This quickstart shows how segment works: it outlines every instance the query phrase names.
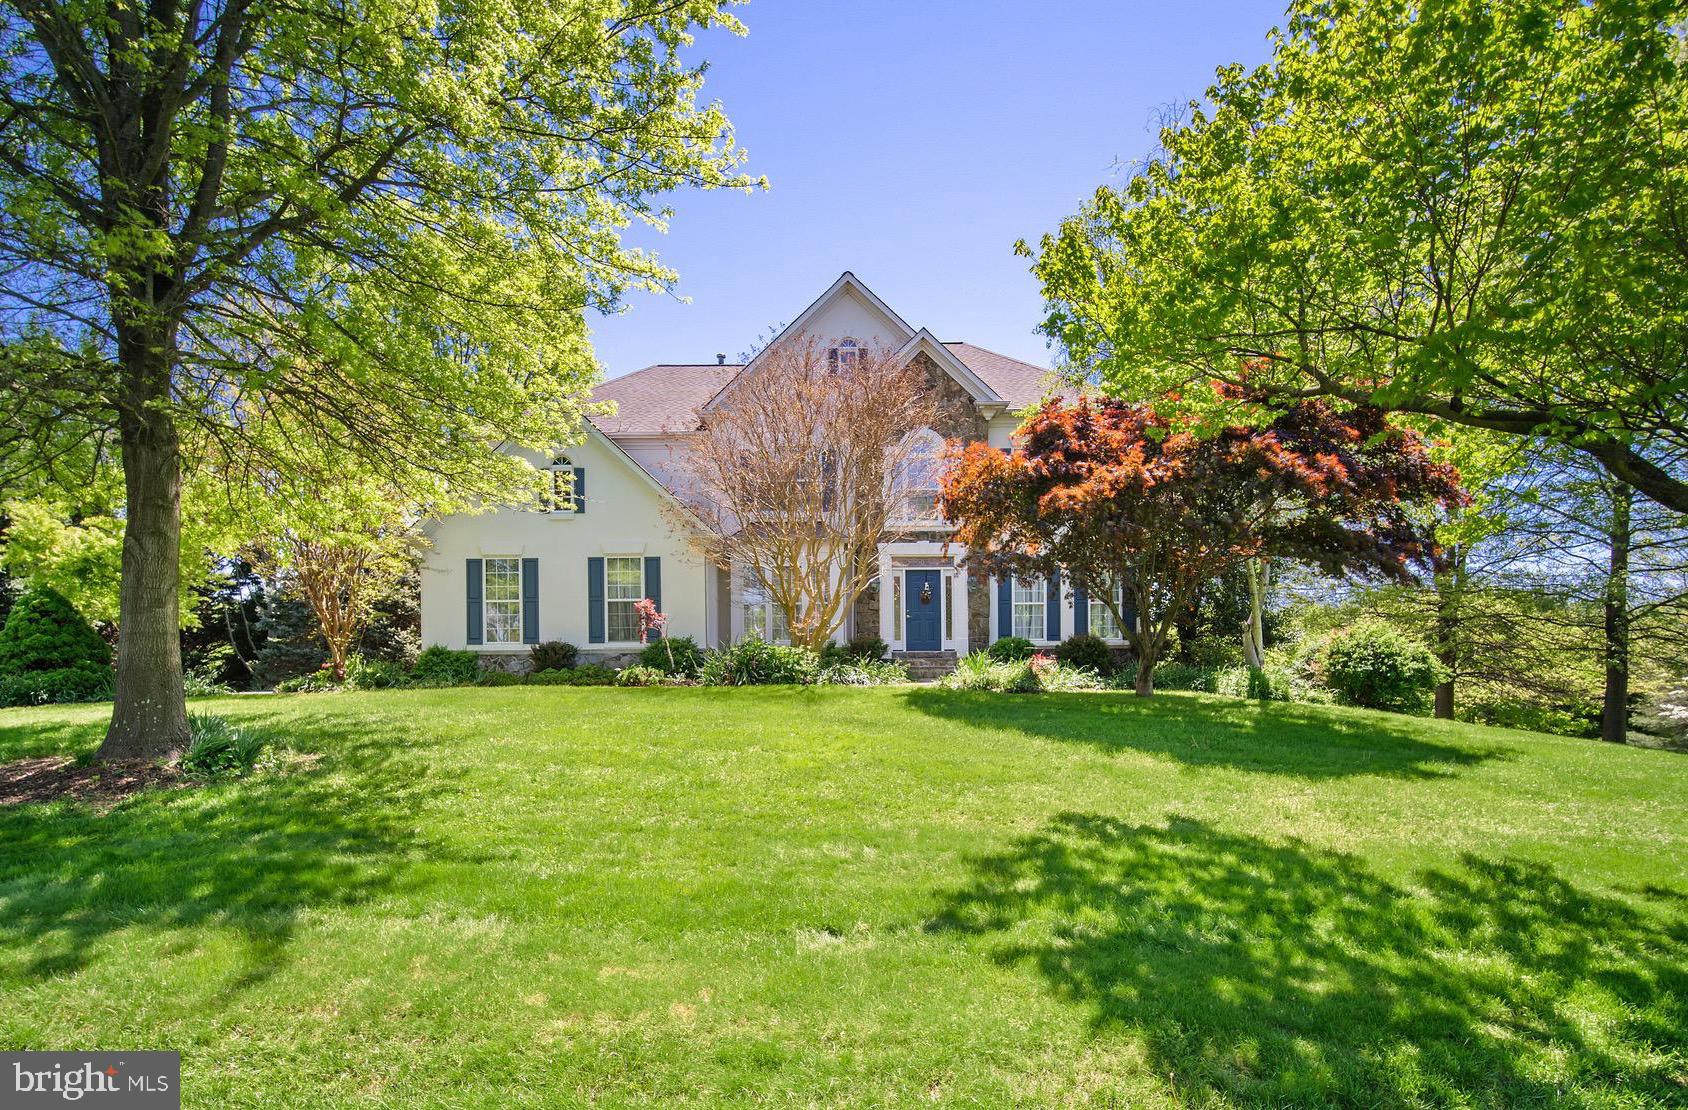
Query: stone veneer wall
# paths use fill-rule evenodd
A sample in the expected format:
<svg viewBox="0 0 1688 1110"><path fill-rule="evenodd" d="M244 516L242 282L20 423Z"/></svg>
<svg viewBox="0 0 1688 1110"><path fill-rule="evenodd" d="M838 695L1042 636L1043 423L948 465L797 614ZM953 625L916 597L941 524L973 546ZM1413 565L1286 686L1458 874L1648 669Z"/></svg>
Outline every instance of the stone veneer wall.
<svg viewBox="0 0 1688 1110"><path fill-rule="evenodd" d="M528 674L532 668L531 654L525 652L476 652L478 661L483 671L503 671L520 675ZM640 651L594 649L583 647L578 652L576 664L600 664L620 669L640 662Z"/></svg>
<svg viewBox="0 0 1688 1110"><path fill-rule="evenodd" d="M861 637L871 636L887 640L880 627L880 582L876 579L859 596L855 602L853 618L854 636Z"/></svg>

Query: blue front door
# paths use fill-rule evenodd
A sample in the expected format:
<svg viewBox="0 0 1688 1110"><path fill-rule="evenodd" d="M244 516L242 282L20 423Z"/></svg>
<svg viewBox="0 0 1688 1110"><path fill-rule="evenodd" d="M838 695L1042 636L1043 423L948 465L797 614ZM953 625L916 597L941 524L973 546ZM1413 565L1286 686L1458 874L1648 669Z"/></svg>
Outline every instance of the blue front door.
<svg viewBox="0 0 1688 1110"><path fill-rule="evenodd" d="M943 606L941 575L937 570L910 570L905 573L905 648L910 651L937 651L941 649L941 621Z"/></svg>

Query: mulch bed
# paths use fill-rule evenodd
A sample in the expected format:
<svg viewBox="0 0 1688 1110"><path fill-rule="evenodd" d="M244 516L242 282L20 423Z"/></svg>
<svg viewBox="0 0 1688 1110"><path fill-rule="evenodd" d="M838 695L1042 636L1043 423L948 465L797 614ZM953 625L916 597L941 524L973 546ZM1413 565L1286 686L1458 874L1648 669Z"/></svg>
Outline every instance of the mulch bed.
<svg viewBox="0 0 1688 1110"><path fill-rule="evenodd" d="M173 788L184 784L184 778L176 767L143 760L117 762L94 766L77 765L72 757L56 756L26 759L0 765L0 806L66 800L84 803L105 811L133 794L154 787Z"/></svg>

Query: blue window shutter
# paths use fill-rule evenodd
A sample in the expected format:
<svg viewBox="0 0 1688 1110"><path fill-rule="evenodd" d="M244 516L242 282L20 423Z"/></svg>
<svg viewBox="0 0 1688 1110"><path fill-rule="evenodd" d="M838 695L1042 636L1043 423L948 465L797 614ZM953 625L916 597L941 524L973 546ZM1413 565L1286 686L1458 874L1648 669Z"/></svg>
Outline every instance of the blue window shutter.
<svg viewBox="0 0 1688 1110"><path fill-rule="evenodd" d="M1129 640L1132 634L1137 628L1137 616L1133 603L1122 596L1121 615L1123 623L1121 627L1121 636Z"/></svg>
<svg viewBox="0 0 1688 1110"><path fill-rule="evenodd" d="M575 513L584 513L586 505L585 467L573 467L573 505Z"/></svg>
<svg viewBox="0 0 1688 1110"><path fill-rule="evenodd" d="M646 557L644 561L644 579L645 595L653 604L658 612L662 612L661 579L661 557ZM662 636L660 630L652 630L648 635L648 639L658 639Z"/></svg>
<svg viewBox="0 0 1688 1110"><path fill-rule="evenodd" d="M522 576L522 641L527 644L537 644L539 640L539 613L538 558L523 558L521 566Z"/></svg>
<svg viewBox="0 0 1688 1110"><path fill-rule="evenodd" d="M1013 607L1012 602L1013 578L1006 576L998 579L998 638L1013 636Z"/></svg>
<svg viewBox="0 0 1688 1110"><path fill-rule="evenodd" d="M1089 625L1088 600L1087 593L1082 589L1074 588L1074 612L1073 631L1074 635L1086 635L1090 632Z"/></svg>
<svg viewBox="0 0 1688 1110"><path fill-rule="evenodd" d="M481 559L471 558L466 560L467 604L467 643L471 645L483 644L483 563Z"/></svg>
<svg viewBox="0 0 1688 1110"><path fill-rule="evenodd" d="M1061 613L1061 583L1060 576L1058 572L1050 575L1047 581L1046 600L1046 639L1050 641L1058 641L1062 638Z"/></svg>
<svg viewBox="0 0 1688 1110"><path fill-rule="evenodd" d="M588 557L588 594L589 617L588 622L590 643L605 643L605 560L601 557Z"/></svg>

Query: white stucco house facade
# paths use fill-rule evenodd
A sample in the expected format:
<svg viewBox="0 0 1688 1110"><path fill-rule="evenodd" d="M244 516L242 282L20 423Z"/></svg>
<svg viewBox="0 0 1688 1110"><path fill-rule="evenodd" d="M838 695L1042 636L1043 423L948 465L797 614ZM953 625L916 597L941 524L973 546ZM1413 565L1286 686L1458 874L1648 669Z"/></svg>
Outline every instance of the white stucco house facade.
<svg viewBox="0 0 1688 1110"><path fill-rule="evenodd" d="M521 669L534 643L563 640L578 646L581 660L623 661L639 650L633 603L650 597L668 617L667 634L691 636L701 645L722 645L749 635L782 640L783 619L759 591L753 570L713 566L688 537L677 489L685 450L706 406L730 402L730 384L747 368L718 357L714 362L658 364L604 382L593 395L614 411L593 418L582 441L550 457L529 456L534 465L558 471L563 497L544 509L507 507L432 521L421 581L421 642L477 651L488 664ZM1075 632L1092 632L1122 644L1106 610L1056 581L998 581L973 574L942 521L927 515L880 544L880 576L859 600L836 638L878 635L894 653L961 655L1011 634L1049 645ZM934 456L947 439L983 440L1006 450L1023 411L1058 389L1048 370L912 326L847 271L772 340L813 339L837 350L866 345L887 347L924 368L933 388L945 391L946 426L920 432Z"/></svg>

